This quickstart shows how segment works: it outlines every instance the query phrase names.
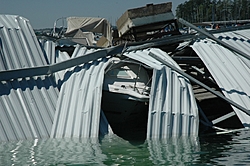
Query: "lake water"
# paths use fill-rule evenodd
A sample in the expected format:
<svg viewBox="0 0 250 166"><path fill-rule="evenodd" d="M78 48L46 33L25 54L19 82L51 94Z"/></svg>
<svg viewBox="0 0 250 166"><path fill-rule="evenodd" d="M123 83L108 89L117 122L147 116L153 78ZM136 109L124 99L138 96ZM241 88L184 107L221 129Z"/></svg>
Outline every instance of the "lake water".
<svg viewBox="0 0 250 166"><path fill-rule="evenodd" d="M105 137L99 140L93 139L46 139L10 142L2 142L0 146L0 165L55 165L59 166L70 165L115 165L113 166L120 165L250 165L250 130L228 134L198 137L199 138L190 138L190 137L159 140L152 140L132 142L127 141L115 135Z"/></svg>

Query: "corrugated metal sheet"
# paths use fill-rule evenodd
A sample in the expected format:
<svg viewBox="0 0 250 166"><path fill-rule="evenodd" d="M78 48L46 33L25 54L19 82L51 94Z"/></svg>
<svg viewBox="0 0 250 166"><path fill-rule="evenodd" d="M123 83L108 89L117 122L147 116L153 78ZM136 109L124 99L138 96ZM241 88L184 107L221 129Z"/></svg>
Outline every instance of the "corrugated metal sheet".
<svg viewBox="0 0 250 166"><path fill-rule="evenodd" d="M101 111L101 101L102 87L104 76L104 70L106 66L108 59L104 58L98 61L93 61L92 63L88 63L78 67L75 67L73 71L66 73L67 77L67 81L63 83L61 88L59 97L57 105L56 113L51 134L51 138L72 137L98 137L99 131L99 127Z"/></svg>
<svg viewBox="0 0 250 166"><path fill-rule="evenodd" d="M82 47L79 45L77 45L72 55L72 58L79 56L80 56L91 53L97 50L98 49L91 48L93 49L89 49L86 47Z"/></svg>
<svg viewBox="0 0 250 166"><path fill-rule="evenodd" d="M56 43L52 42L54 41L49 41L44 39L40 39L39 41L42 49L49 64L53 64L68 60L70 58L69 54L65 51L56 50ZM63 78L65 71L64 70L54 73L55 80L59 88L60 88L61 84L61 82L63 79Z"/></svg>
<svg viewBox="0 0 250 166"><path fill-rule="evenodd" d="M44 39L39 39L39 42L40 44L46 59L47 59L48 64L52 64L56 63L56 58L58 58L59 56L56 56L56 50L55 52L56 43L55 43L52 41L48 41ZM61 56L60 55L60 59L58 60L65 58L63 57L65 56ZM66 57L65 60L70 58L69 57L69 55L67 59Z"/></svg>
<svg viewBox="0 0 250 166"><path fill-rule="evenodd" d="M95 97L85 100L83 105L83 99L78 96L79 91L84 94L81 94L83 98L88 99L93 93L90 91L83 91L80 89L92 89L90 82L93 82L101 85L102 87L102 82L95 82L99 77L89 77L97 68L94 63L84 65L83 69L79 69L82 67L73 67L70 69L60 71L55 73L55 78L58 86L60 90L61 89L58 102L57 105L57 113L55 117L57 123L59 120L66 120L67 124L66 126L54 123L55 124L54 128L57 124L57 129L52 131L54 135L58 132L59 128L66 131L60 131L63 133L61 137L88 137L86 133L77 135L70 135L68 134L73 127L75 131L83 126L86 127L81 129L85 131L78 131L81 132L92 132L100 130L100 134L103 135L110 133L112 133L112 129L111 129L105 116L101 110L101 114L99 109L95 109L91 110L89 107L89 115L88 113L83 120L81 116L71 117L67 119L67 117L62 117L63 113L73 115L73 113L77 114L77 112L85 110L87 113L86 108L93 103L96 102L94 106L100 108L100 103L92 100L96 98L100 97L101 93L94 93ZM73 58L85 55L89 53L93 53L97 49L88 49L77 44L71 57L69 56L67 52L59 51L55 52L55 48L56 44L51 41L46 41L42 40L44 41L40 41L43 48L48 57L50 64L58 63ZM72 106L68 109L61 109L64 108L68 108L61 105L63 103ZM93 127L90 123L99 124L98 118L100 117L100 126L96 125ZM79 88L71 84L73 82L79 86ZM80 72L80 70L84 70L85 68L88 72ZM93 114L93 118L87 119ZM96 133L91 137L97 137ZM59 137L61 136L57 135L53 137ZM74 122L71 118L75 118ZM64 86L61 88L62 83ZM93 70L89 70L90 67ZM79 121L76 120L78 118ZM74 100L74 102L71 101Z"/></svg>
<svg viewBox="0 0 250 166"><path fill-rule="evenodd" d="M23 68L28 67L38 66L42 65L47 64L42 51L38 42L35 34L27 19L19 16L7 15L0 15L0 29L1 43L0 48L2 56L2 61L0 66L0 70L6 70Z"/></svg>
<svg viewBox="0 0 250 166"><path fill-rule="evenodd" d="M250 108L250 73L250 67L249 69L250 62L249 60L223 47L208 39L203 39L205 40L196 41L192 47L202 60L216 81L225 96L235 102L249 110ZM246 53L249 54L250 50L249 38L244 38L250 35L249 30L245 30L243 31L239 31L231 32L216 34L215 36L236 48L237 48ZM234 107L233 108L237 115L245 127L250 127L250 117L245 113Z"/></svg>
<svg viewBox="0 0 250 166"><path fill-rule="evenodd" d="M177 136L198 135L199 119L198 115L198 111L196 103L190 82L185 78L171 69L165 66L162 66L160 62L149 56L150 52L166 60L173 65L180 68L168 54L164 52L159 49L147 49L147 50L131 52L124 55L144 63L149 66L155 68L152 81L152 85L150 94L149 113L148 117L147 138L167 138L173 136Z"/></svg>
<svg viewBox="0 0 250 166"><path fill-rule="evenodd" d="M1 131L0 138L1 141L16 140L24 139L43 138L48 138L51 130L52 126L58 93L57 89L54 87L50 77L46 77L44 78L38 78L36 79L32 78L28 79L16 80L4 82L2 80L0 87L1 91L0 96L0 110L1 114L0 119L1 123L0 124Z"/></svg>
<svg viewBox="0 0 250 166"><path fill-rule="evenodd" d="M38 77L6 81L0 81L0 141L41 138L48 138L51 130L58 96L58 90L52 77L48 76ZM5 15L0 15L0 38L1 42L0 49L0 70L18 69L22 68L46 65L47 62L31 26L30 25L28 20L19 16Z"/></svg>
<svg viewBox="0 0 250 166"><path fill-rule="evenodd" d="M215 34L214 36L218 38L224 42L230 45L248 55L249 55L250 50L249 46L249 42L250 30L237 30L239 31L235 31L222 33ZM249 60L246 59L241 56L238 57L245 63L250 69L250 65Z"/></svg>
<svg viewBox="0 0 250 166"><path fill-rule="evenodd" d="M189 81L185 79L178 74L163 66L157 61L148 55L150 51L155 53L164 57L169 55L158 49L150 49L148 50L125 53L125 56L138 60L156 69L153 83L150 110L150 115L148 131L148 137L151 138L167 137L179 135L198 135L198 124L199 124L197 108ZM67 71L65 75L66 80L63 84L59 96L55 118L51 134L51 138L72 137L96 137L98 136L100 111L101 107L101 102L102 86L105 68L108 63L108 58L103 58L103 59L79 66ZM77 53L73 53L74 56L82 55L86 50L76 50ZM105 123L104 127L108 133L107 123ZM169 57L167 58L173 63L175 62ZM101 130L102 125L100 127Z"/></svg>
<svg viewBox="0 0 250 166"><path fill-rule="evenodd" d="M102 87L104 76L104 70L107 64L108 58L103 58L103 59L94 61L90 63L83 64L83 65L74 67L65 71L63 78L63 84L61 88L60 93L58 100L57 106L56 113L53 126L51 133L51 138L70 137L98 137L99 133L99 127L102 133L109 133L113 131L111 131L104 114L101 114L101 101ZM84 55L96 51L95 49L88 49L84 47L77 46L73 53L72 58Z"/></svg>
<svg viewBox="0 0 250 166"><path fill-rule="evenodd" d="M239 37L239 35L247 39L250 39L250 30L248 29L244 30L234 31L235 34L238 34Z"/></svg>
<svg viewBox="0 0 250 166"><path fill-rule="evenodd" d="M101 104L102 84L104 76L104 70L110 57L106 57L65 70L65 73L59 78L62 82L62 86L59 93L56 82L52 76L45 76L6 81L1 81L0 98L0 137L1 141L32 138L63 137L97 137L99 133L99 128L102 133L112 132L109 127L104 115L101 111ZM189 81L170 69L165 67L148 55L149 51L168 59L171 63L175 62L165 53L157 49L149 49L141 51L131 52L126 55L157 69L154 73L150 104L150 108L148 124L148 138L156 138L180 135L197 135L199 122L196 104L190 86ZM27 67L41 66L56 63L59 61L65 61L60 57L65 53L59 52L54 53L55 46L54 43L46 43L41 47L38 42L34 33L28 21L24 18L18 16L0 15L1 59L0 58L1 70L19 69ZM80 47L76 47L72 57L77 57L95 51ZM100 52L101 55L106 52Z"/></svg>

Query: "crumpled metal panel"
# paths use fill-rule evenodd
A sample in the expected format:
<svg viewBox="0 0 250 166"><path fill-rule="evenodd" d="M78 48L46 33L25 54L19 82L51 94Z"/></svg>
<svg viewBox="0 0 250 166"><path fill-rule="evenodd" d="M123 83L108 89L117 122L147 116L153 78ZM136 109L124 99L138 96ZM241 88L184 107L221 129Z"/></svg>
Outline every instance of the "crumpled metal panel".
<svg viewBox="0 0 250 166"><path fill-rule="evenodd" d="M56 43L52 42L54 41L50 41L43 39L39 39L39 42L41 46L41 50L42 48L44 55L45 53L45 57L47 60L48 64L52 64L56 63L56 61L59 57L59 61L60 60L64 58L64 56L58 56L58 54L56 54L55 47L56 47ZM69 58L65 58L65 60L70 58L68 57Z"/></svg>
<svg viewBox="0 0 250 166"><path fill-rule="evenodd" d="M56 46L57 46L55 42L43 39L40 39L39 41L42 49L49 64L55 64L70 59L70 58L69 54L65 51L56 50ZM56 83L58 87L59 89L61 85L61 81L63 80L63 78L65 71L64 70L54 73L54 78Z"/></svg>
<svg viewBox="0 0 250 166"><path fill-rule="evenodd" d="M36 36L28 20L22 17L13 15L0 15L0 39L1 43L0 47L0 51L3 60L1 63L0 70L6 70L23 68L30 67L39 66L43 65L47 63L44 57L44 55L37 40Z"/></svg>
<svg viewBox="0 0 250 166"><path fill-rule="evenodd" d="M166 60L170 63L176 67L181 68L175 62L168 54L164 52L159 49L153 49L139 50L134 52L126 53L124 55L141 62L153 68L154 68L153 76L150 95L149 111L148 118L147 137L148 139L155 138L167 138L175 136L191 136L189 135L198 136L199 121L197 105L194 96L191 85L188 79L185 78L176 72L169 68L163 65L159 62L153 58L149 56L150 52Z"/></svg>
<svg viewBox="0 0 250 166"><path fill-rule="evenodd" d="M170 70L148 55L150 51L156 54L164 57L169 55L158 49L151 49L147 50L125 53L124 55L142 62L156 69L153 81L152 93L151 97L152 101L150 104L150 115L148 129L148 138L154 138L184 135L198 135L198 125L199 127L198 113L191 86L188 81L175 72ZM66 79L61 88L57 106L56 113L51 134L51 138L78 137L98 137L98 128L100 113L100 107L104 70L108 62L108 58L102 58L104 59L94 61L90 63L67 70L64 77ZM87 53L84 47L80 50L76 49L73 55L78 56ZM176 63L169 57L171 63ZM100 129L103 127L100 124ZM106 133L108 132L107 126Z"/></svg>
<svg viewBox="0 0 250 166"><path fill-rule="evenodd" d="M0 141L41 138L48 138L51 130L58 96L58 90L52 76L41 76L43 77L23 78L24 79L1 81L0 85ZM46 60L31 26L30 25L28 20L20 16L4 15L0 15L0 70L3 71L7 70L46 65L47 61Z"/></svg>
<svg viewBox="0 0 250 166"><path fill-rule="evenodd" d="M57 84L52 76L45 76L6 81L1 81L0 98L0 108L1 113L0 120L0 137L1 141L52 137L98 137L99 129L103 132L110 132L108 124L102 116L100 105L101 101L102 85L105 67L109 58L103 58L73 68L65 71L62 82L60 93L57 88ZM148 56L149 50L164 57L168 56L164 52L156 49L150 49L141 51L140 56L134 56L134 58L144 62L147 56L149 58L145 63L154 68L156 68L153 81L149 116L148 138L161 137L166 137L176 135L196 135L198 132L198 118L196 105L189 88L189 81L168 68L158 65L156 61ZM43 52L29 23L28 20L18 16L0 15L1 59L0 58L1 70L18 69L26 67L42 66L56 62L58 53L53 54L54 44L49 42L45 47L45 51ZM90 50L78 47L72 57L80 56L95 50ZM131 52L129 56L137 55L136 52ZM168 81L169 76L175 78ZM154 98L160 100L153 100Z"/></svg>
<svg viewBox="0 0 250 166"><path fill-rule="evenodd" d="M233 32L239 36L237 37L241 36L247 39L250 39L250 30L248 29L244 30L235 31Z"/></svg>
<svg viewBox="0 0 250 166"><path fill-rule="evenodd" d="M95 98L100 98L102 93L94 93L94 94L90 91L83 91L78 89L92 89L90 82L93 82L102 85L102 80L95 82L100 77L89 77L97 68L94 63L90 64L91 63L82 65L84 66L83 69L80 69L82 66L77 67L73 67L69 69L54 73L58 88L61 89L57 105L57 113L56 113L54 126L51 137L88 137L85 132L96 132L94 137L98 137L98 129L101 135L104 135L109 133L113 133L104 114L100 109L101 103L95 100ZM46 53L50 63L51 64L58 63L70 59L70 57L67 52L59 51L54 52L56 44L54 42L50 41L41 40L40 42L43 50ZM93 53L97 49L88 49L79 45L76 45L73 53L71 59L79 56L83 56L89 53ZM87 107L93 107L89 106L94 102L96 104L92 106L96 108L88 112L83 120L81 116L76 116L74 120L72 120L72 117L65 117L61 115L67 114L71 114L80 112ZM84 125L84 131L79 131L85 134L74 135L70 135L71 129L76 130L82 127ZM79 92L82 92L82 98L75 98ZM70 108L66 109L65 105L61 106L62 103L68 105L72 104ZM79 88L73 84L79 82ZM64 123L58 123L63 121L68 124L64 126ZM95 97L90 98L88 97L95 94ZM90 100L85 100L83 105L83 98ZM86 72L79 71L86 69ZM93 70L89 70L90 67ZM91 115L93 116L91 120ZM74 99L74 102L71 100ZM61 134L59 135L59 131ZM72 84L70 83L75 82ZM70 89L72 90L65 90ZM95 125L91 124L94 123ZM77 109L80 108L80 110ZM90 136L93 137L93 135Z"/></svg>
<svg viewBox="0 0 250 166"><path fill-rule="evenodd" d="M250 106L250 71L249 64L250 66L250 60L247 59L223 47L208 39L197 41L191 46L194 50L202 60L212 75L226 97L249 110ZM250 32L248 29L243 31L238 31L216 34L215 36L223 41L248 54L249 54L250 50L249 38L244 38L249 36ZM233 108L242 123L246 127L250 127L250 116L245 113L234 107Z"/></svg>
<svg viewBox="0 0 250 166"><path fill-rule="evenodd" d="M71 138L76 137L87 138L92 137L90 138L99 137L99 128L101 133L105 134L112 133L104 114L101 111L101 106L102 88L104 76L104 72L109 58L103 58L98 60L78 66L72 68L65 71L63 78L63 82L61 87L56 109L56 113L51 133L51 138L64 138L66 137ZM84 47L77 46L74 51L72 57L83 56L86 54L96 51L95 49L88 49Z"/></svg>
<svg viewBox="0 0 250 166"><path fill-rule="evenodd" d="M78 44L75 48L75 49L72 55L72 58L79 56L86 55L84 54L92 53L93 52L98 50L93 48L91 49L86 48L88 47L83 47L79 45Z"/></svg>
<svg viewBox="0 0 250 166"><path fill-rule="evenodd" d="M0 86L0 114L1 112L0 121L0 141L18 140L25 139L44 138L48 138L52 127L58 92L56 87L54 87L50 77L45 77L43 78L32 78L19 80L7 81L1 81Z"/></svg>
<svg viewBox="0 0 250 166"><path fill-rule="evenodd" d="M249 29L245 30L241 30L228 32L215 34L214 36L218 38L224 42L245 53L249 55L250 49L249 47L250 31ZM241 57L243 56L238 56L248 67L249 69L250 67L250 61L245 58Z"/></svg>

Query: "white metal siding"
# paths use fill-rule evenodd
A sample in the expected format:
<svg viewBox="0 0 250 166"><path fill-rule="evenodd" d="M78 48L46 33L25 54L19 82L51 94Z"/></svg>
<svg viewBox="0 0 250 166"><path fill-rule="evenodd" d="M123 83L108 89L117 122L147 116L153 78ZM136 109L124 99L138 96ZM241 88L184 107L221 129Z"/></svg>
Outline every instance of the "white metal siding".
<svg viewBox="0 0 250 166"><path fill-rule="evenodd" d="M54 123L56 107L60 109L65 103L69 97L76 99L75 102L81 104L85 102L89 110L85 110L92 118L92 123L88 123L88 117L85 117L85 121L75 121L77 118L70 122L72 116L66 119L71 126L66 126L64 134L67 135L72 127L76 130L80 128L85 127L84 133L91 132L91 136L98 136L99 128L99 118L101 118L100 127L100 132L104 134L112 132L104 116L100 111L100 107L102 84L103 78L98 75L101 68L95 67L100 61L96 61L91 64L88 63L84 64L88 76L97 78L91 81L83 78L78 70L82 67L76 66L73 71L67 70L64 76L65 71L58 72L57 81L64 82L64 87L62 87L60 100L58 102L59 93L56 82L53 76L43 76L31 78L25 78L9 81L1 81L0 98L0 141L41 138L49 138L52 130L52 124L58 123L55 121ZM55 52L55 43L48 41L42 41L40 46L32 29L27 20L18 16L0 15L1 27L0 32L2 45L1 49L1 70L19 69L27 67L42 66L61 62L70 58L66 52ZM80 96L70 90L75 89L71 81L73 80L81 84L85 90L89 90L90 94L85 95L85 91L81 91ZM95 51L77 46L72 57L83 55L87 53ZM80 111L74 106L78 106L70 102L71 106L71 110L67 110L65 114L74 115L70 113ZM83 137L85 136L74 134L75 136ZM67 77L70 73L73 77ZM93 109L98 111L89 111ZM105 59L100 64L104 63ZM76 88L75 91L80 90ZM73 97L69 95L74 94ZM63 73L62 77L59 76ZM76 133L81 131L77 130ZM64 111L62 108L60 111ZM62 129L64 126L60 126Z"/></svg>
<svg viewBox="0 0 250 166"><path fill-rule="evenodd" d="M248 29L244 30L234 31L234 33L239 35L247 39L250 39L250 30Z"/></svg>
<svg viewBox="0 0 250 166"><path fill-rule="evenodd" d="M99 127L101 134L106 134L112 132L108 124L104 114L101 114L101 106L102 84L104 76L104 71L107 59L106 57L101 60L97 60L90 63L86 63L60 72L60 82L62 83L62 87L60 87L60 94L58 100L57 106L56 113L53 126L51 133L51 138L74 137L98 137L99 131ZM88 49L84 47L77 45L73 53L72 58L83 56L89 53L93 53L96 49ZM59 56L64 53L63 52L59 52ZM57 61L61 61L59 58Z"/></svg>
<svg viewBox="0 0 250 166"><path fill-rule="evenodd" d="M214 36L218 38L224 42L243 52L249 55L250 49L249 45L250 35L250 31L249 29L247 30L241 30L229 32L215 34ZM243 57L239 55L238 57L250 68L250 61Z"/></svg>
<svg viewBox="0 0 250 166"><path fill-rule="evenodd" d="M51 77L43 77L45 78L32 79L34 78L20 80L6 81L7 82L2 81L0 85L1 92L0 95L0 110L1 114L0 119L0 127L1 129L0 140L4 141L9 140L29 139L38 138L48 138L52 127L52 125L58 93L51 83Z"/></svg>
<svg viewBox="0 0 250 166"><path fill-rule="evenodd" d="M101 106L102 86L104 75L104 70L107 64L108 58L102 58L64 71L63 76L59 78L62 82L62 86L59 93L56 82L52 76L45 76L6 81L0 81L0 141L54 137L97 137L100 129L103 133L111 132L103 114L101 112ZM158 61L148 55L150 51L168 60L168 62L178 67L178 65L164 52L158 49L147 49L145 50L126 53L126 56L133 58L155 68L151 93L147 137L150 138L163 138L171 136L188 135L197 135L199 122L197 109L192 90L189 81L167 67L162 66ZM54 43L45 43L42 46L44 54L28 21L28 20L18 16L0 15L0 36L2 44L0 47L1 53L0 65L0 70L18 69L22 68L47 65L66 60L61 58L61 56L68 57L65 53L59 52L54 54L55 47ZM90 50L77 46L72 56L73 57L84 55L95 50Z"/></svg>
<svg viewBox="0 0 250 166"><path fill-rule="evenodd" d="M174 136L185 136L190 135L197 136L198 132L199 122L198 111L191 85L189 80L167 67L166 66L162 66L160 62L149 56L150 51L151 52L164 59L176 67L181 68L175 62L168 54L164 52L159 49L148 49L141 51L140 50L133 52L127 53L124 55L144 63L155 69L154 71L150 96L147 133L147 138L166 138Z"/></svg>
<svg viewBox="0 0 250 166"><path fill-rule="evenodd" d="M219 45L206 39L195 42L193 46L194 51L198 54L214 78L221 89L224 95L233 101L249 110L250 108L250 67L249 69L250 60L246 59ZM237 33L231 32L227 33L217 34L215 36L221 39L225 42L239 49L244 52L249 53L250 51L250 45L247 38L237 34L241 32L237 30ZM250 117L245 113L234 107L233 108L237 115L245 127L250 127ZM243 32L246 33L246 31Z"/></svg>
<svg viewBox="0 0 250 166"><path fill-rule="evenodd" d="M76 67L71 71L67 71L67 81L64 82L61 88L57 105L56 113L51 134L51 138L74 137L99 137L99 127L101 111L101 105L102 87L104 76L104 70L106 66L108 59L103 57L103 59L84 64L83 66Z"/></svg>
<svg viewBox="0 0 250 166"><path fill-rule="evenodd" d="M41 77L37 77L7 81L0 81L0 141L41 138L48 138L51 130L58 96L58 90L52 77L48 76ZM18 69L22 68L46 65L46 61L32 28L31 27L28 20L18 16L0 15L0 38L1 42L0 51L0 70L3 71L11 69Z"/></svg>
<svg viewBox="0 0 250 166"><path fill-rule="evenodd" d="M0 37L1 43L0 47L2 59L0 70L5 70L22 68L29 67L38 66L46 64L46 61L35 34L27 19L23 18L19 16L7 15L0 15Z"/></svg>
<svg viewBox="0 0 250 166"><path fill-rule="evenodd" d="M39 42L41 46L41 50L42 49L48 64L52 64L56 63L56 58L58 58L58 56L56 56L56 52L55 50L56 44L54 42L45 40L46 39L40 39ZM61 57L60 55L60 59L64 57L63 56Z"/></svg>
<svg viewBox="0 0 250 166"><path fill-rule="evenodd" d="M150 51L165 57L167 54L158 49L150 49L148 50L125 53L125 56L141 61L150 66L159 69L154 71L157 73L153 79L154 85L152 92L149 117L148 134L148 138L161 138L184 135L198 135L198 114L196 104L189 81L178 74L170 70L166 67L161 66L160 63L148 55ZM104 59L73 68L65 73L66 82L64 82L60 92L55 118L51 135L52 138L70 137L97 137L98 135L101 100L102 86L104 71L108 59L104 58ZM80 56L82 51L77 51ZM156 100L154 99L162 98L162 100ZM172 59L171 63L175 63ZM170 72L170 75L165 73Z"/></svg>

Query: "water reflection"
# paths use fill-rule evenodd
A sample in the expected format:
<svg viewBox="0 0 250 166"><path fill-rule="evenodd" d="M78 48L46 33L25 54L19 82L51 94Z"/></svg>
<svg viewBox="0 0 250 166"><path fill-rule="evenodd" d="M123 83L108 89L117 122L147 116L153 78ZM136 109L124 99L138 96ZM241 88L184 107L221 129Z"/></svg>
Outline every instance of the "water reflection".
<svg viewBox="0 0 250 166"><path fill-rule="evenodd" d="M92 164L103 165L103 161L106 159L106 155L102 153L98 139L48 139L46 140L20 141L16 142L11 142L1 143L0 147L0 152L1 156L0 165L55 165L62 164L60 165L77 164Z"/></svg>
<svg viewBox="0 0 250 166"><path fill-rule="evenodd" d="M127 141L115 135L106 136L100 139L37 139L29 141L4 142L0 143L0 165L248 165L250 162L250 131L242 131L237 133L202 137L197 138L187 137L176 138L157 140L150 140L135 142Z"/></svg>
<svg viewBox="0 0 250 166"><path fill-rule="evenodd" d="M147 140L143 143L139 142L130 142L123 140L120 138L111 137L111 138L102 140L101 147L103 151L107 156L106 163L117 165L184 165L200 159L200 147L199 140L196 138L187 137L166 139L158 140Z"/></svg>
<svg viewBox="0 0 250 166"><path fill-rule="evenodd" d="M115 135L111 136L108 136L101 140L101 147L103 152L107 157L106 161L105 159L105 164L108 165L152 165L152 163L149 157L150 155L149 151L147 149L147 145L143 142L132 142L132 143L119 137Z"/></svg>
<svg viewBox="0 0 250 166"><path fill-rule="evenodd" d="M184 165L188 163L192 163L194 161L198 161L200 158L200 153L199 155L200 150L200 146L198 138L194 137L182 137L178 138L174 138L161 140L149 140L147 141L148 147L148 149L150 153L150 160L151 158L153 164L158 165Z"/></svg>
<svg viewBox="0 0 250 166"><path fill-rule="evenodd" d="M201 137L200 140L201 148L201 152L205 152L201 156L201 160L205 163L211 163L217 165L249 165L250 161L250 130L245 130L247 131L236 132L238 133L227 134L214 136L206 137Z"/></svg>

